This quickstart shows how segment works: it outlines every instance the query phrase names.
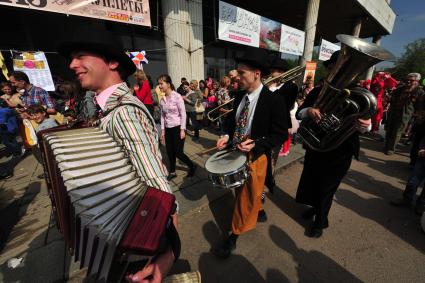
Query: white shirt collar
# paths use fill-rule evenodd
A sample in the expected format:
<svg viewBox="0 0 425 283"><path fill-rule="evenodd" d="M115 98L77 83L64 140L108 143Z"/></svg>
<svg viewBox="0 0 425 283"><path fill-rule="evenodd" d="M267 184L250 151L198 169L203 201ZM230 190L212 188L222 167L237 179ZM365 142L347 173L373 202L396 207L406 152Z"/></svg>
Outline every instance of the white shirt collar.
<svg viewBox="0 0 425 283"><path fill-rule="evenodd" d="M248 93L246 94L250 102L250 103L254 100L258 98L262 90L263 86L263 84L259 84L261 85L256 89L250 93L248 95Z"/></svg>

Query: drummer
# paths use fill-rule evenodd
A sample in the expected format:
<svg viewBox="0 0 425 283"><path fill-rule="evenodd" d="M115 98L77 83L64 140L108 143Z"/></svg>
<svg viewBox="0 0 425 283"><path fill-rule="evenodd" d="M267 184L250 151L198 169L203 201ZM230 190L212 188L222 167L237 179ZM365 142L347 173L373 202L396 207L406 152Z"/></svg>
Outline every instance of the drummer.
<svg viewBox="0 0 425 283"><path fill-rule="evenodd" d="M222 258L228 258L236 246L236 241L240 234L250 231L256 227L257 219L267 219L265 212L262 208L261 196L264 188L267 164L267 154L270 154L272 148L281 145L288 135L288 122L284 102L263 85L261 79L267 72L266 62L268 57L267 51L263 49L250 49L241 57L235 59L238 64L237 70L240 78L240 85L242 90L235 93L234 111L227 116L227 134L221 136L217 142L217 148L222 149L231 144L236 145L238 150L248 155L250 176L244 185L236 189L236 197L231 226L231 233L220 247L216 249L216 254ZM252 141L262 139L256 142Z"/></svg>

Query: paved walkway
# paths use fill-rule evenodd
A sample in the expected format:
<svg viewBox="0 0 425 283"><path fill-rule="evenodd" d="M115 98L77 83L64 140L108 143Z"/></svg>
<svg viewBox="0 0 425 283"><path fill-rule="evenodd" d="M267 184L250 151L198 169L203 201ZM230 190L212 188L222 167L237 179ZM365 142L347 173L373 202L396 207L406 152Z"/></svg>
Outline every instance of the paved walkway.
<svg viewBox="0 0 425 283"><path fill-rule="evenodd" d="M69 255L65 256L66 250L61 236L54 226L48 229L51 207L45 182L36 177L44 171L42 167L31 154L21 159L13 159L6 157L0 158L0 171L8 167L14 167L14 176L7 180L0 181L0 224L1 230L0 249L3 248L0 255L0 282L46 282L63 281L64 274L71 274L72 282L78 282L82 279L78 277L77 265L71 262ZM172 187L179 202L181 215L200 208L231 191L214 189L208 179L207 173L204 168L205 162L210 155L199 156L200 151L213 147L218 137L215 133L203 130L199 142L193 142L189 135L186 140L185 151L190 158L199 166L193 178L185 178L186 172L184 165L177 163L177 173L178 177L172 180ZM282 168L303 157L303 151L300 145L296 145L292 150L289 156L279 158L276 169ZM7 267L7 261L13 258L24 259L15 269ZM0 149L0 155L4 154Z"/></svg>

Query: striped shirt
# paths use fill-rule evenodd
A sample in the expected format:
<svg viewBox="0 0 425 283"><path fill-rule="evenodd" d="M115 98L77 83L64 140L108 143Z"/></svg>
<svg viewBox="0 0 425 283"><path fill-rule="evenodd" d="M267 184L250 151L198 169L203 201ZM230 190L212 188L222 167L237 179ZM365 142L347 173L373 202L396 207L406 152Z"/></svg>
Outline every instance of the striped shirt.
<svg viewBox="0 0 425 283"><path fill-rule="evenodd" d="M172 192L166 178L168 174L166 167L163 163L158 141L159 137L154 121L147 109L137 98L132 95L132 91L128 88L126 84L122 82L116 89L107 99L104 111L108 113L101 121L100 128L110 134L114 139L117 142L126 149L126 151L142 182L150 186L172 194Z"/></svg>

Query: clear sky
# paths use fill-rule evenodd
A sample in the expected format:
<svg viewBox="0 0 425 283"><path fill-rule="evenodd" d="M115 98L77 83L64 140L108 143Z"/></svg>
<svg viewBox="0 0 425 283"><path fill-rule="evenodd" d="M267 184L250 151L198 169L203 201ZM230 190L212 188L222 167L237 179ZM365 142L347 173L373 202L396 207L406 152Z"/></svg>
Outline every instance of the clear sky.
<svg viewBox="0 0 425 283"><path fill-rule="evenodd" d="M395 22L392 34L382 38L381 42L381 46L392 52L395 56L400 57L404 52L404 47L409 43L421 38L425 38L425 0L391 0L390 5L397 16Z"/></svg>

